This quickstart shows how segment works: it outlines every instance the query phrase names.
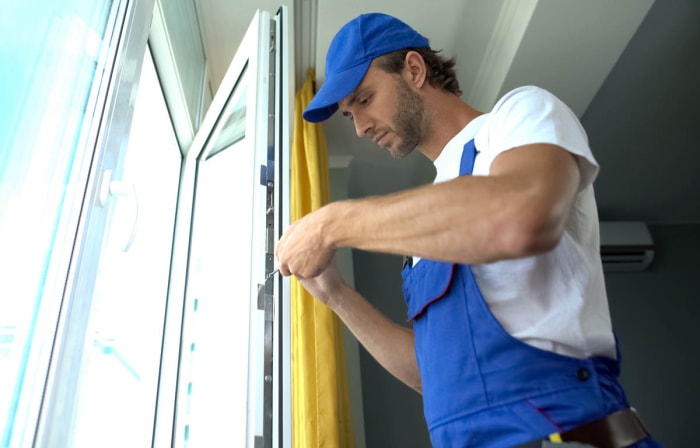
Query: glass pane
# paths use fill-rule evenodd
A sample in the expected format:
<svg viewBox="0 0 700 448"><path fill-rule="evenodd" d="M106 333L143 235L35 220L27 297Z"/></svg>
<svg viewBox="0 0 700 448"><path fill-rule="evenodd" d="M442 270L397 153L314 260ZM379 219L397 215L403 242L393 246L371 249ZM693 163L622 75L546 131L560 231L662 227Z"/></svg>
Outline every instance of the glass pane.
<svg viewBox="0 0 700 448"><path fill-rule="evenodd" d="M180 85L181 93L185 99L192 127L196 131L200 125L203 97L205 90L206 57L204 53L195 1L191 0L157 0L161 7L168 32L168 37L171 42L172 56L174 60Z"/></svg>
<svg viewBox="0 0 700 448"><path fill-rule="evenodd" d="M85 187L81 183L81 175L90 160L92 149L89 137L104 58L103 38L107 33L112 2L105 0L72 0L57 2L50 0L32 0L20 2L3 2L0 18L0 99L0 262L0 445L7 446L24 415L19 406L21 396L44 387L42 373L28 367L34 354L51 347L56 325L44 325L40 318L47 310L59 306L66 277L56 273L69 259L75 235L75 225Z"/></svg>
<svg viewBox="0 0 700 448"><path fill-rule="evenodd" d="M225 439L228 446L246 446L246 430L248 398L248 349L253 295L250 286L251 249L253 186L253 150L245 139L199 165L190 266L180 377L180 394L178 398L178 426L183 429L177 446L190 447L204 447L217 446Z"/></svg>
<svg viewBox="0 0 700 448"><path fill-rule="evenodd" d="M245 77L245 71L241 76L243 84L240 89L235 89L229 100L229 106L231 110L229 112L225 111L224 116L228 115L228 118L224 124L215 140L210 156L215 154L231 146L245 137L246 117L246 105L247 91Z"/></svg>
<svg viewBox="0 0 700 448"><path fill-rule="evenodd" d="M148 53L145 57L122 174L111 177L108 195L102 197L109 209L109 215L100 258L81 361L76 393L65 399L75 400L75 417L72 423L70 446L75 448L149 446L152 439L163 330L181 159L179 150L151 58ZM80 274L89 277L90 268Z"/></svg>

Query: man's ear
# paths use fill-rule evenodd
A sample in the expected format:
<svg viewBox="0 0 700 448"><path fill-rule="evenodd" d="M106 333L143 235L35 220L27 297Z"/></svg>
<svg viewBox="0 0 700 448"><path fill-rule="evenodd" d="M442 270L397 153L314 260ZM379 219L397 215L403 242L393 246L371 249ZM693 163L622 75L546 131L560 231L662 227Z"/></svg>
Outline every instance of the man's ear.
<svg viewBox="0 0 700 448"><path fill-rule="evenodd" d="M410 51L405 55L404 66L404 76L406 77L406 81L413 85L419 89L424 85L427 79L427 69L426 64L422 56L417 51Z"/></svg>

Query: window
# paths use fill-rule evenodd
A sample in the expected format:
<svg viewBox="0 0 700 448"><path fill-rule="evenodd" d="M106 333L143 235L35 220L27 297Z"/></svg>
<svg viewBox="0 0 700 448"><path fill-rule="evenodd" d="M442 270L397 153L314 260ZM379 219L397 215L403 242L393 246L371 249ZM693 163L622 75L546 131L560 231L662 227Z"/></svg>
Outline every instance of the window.
<svg viewBox="0 0 700 448"><path fill-rule="evenodd" d="M180 147L171 123L172 105L164 100L162 82L149 50L145 51L155 0L30 0L5 4L0 19L0 49L4 58L0 73L0 312L0 447L95 447L152 446L207 447L225 440L237 446L270 446L283 436L278 430L289 413L288 389L283 386L281 323L269 299L273 294L278 308L287 281L267 282L261 296L259 285L273 266L271 253L284 219L280 168L289 130L279 125L289 110L286 75L269 74L281 65L268 45L280 47L280 19L260 12L251 27L255 42L234 60L228 88L212 100L214 112L206 115L191 147Z"/></svg>
<svg viewBox="0 0 700 448"><path fill-rule="evenodd" d="M105 80L102 74L108 65L107 52L117 13L111 1L35 1L5 2L0 20L0 52L3 56L0 72L0 166L0 340L0 444L5 447L22 436L25 424L32 424L32 416L43 387L47 361L56 327L57 314L61 303L66 267L70 257L94 143L92 136L99 116L94 113L99 104Z"/></svg>
<svg viewBox="0 0 700 448"><path fill-rule="evenodd" d="M69 372L64 384L71 385L55 389L49 408L59 408L62 412L49 412L55 426L61 424L66 445L74 448L148 446L152 441L160 367L161 349L171 258L181 157L149 51L144 61L132 123L121 169L104 171L96 206L108 210L96 272L86 268L77 275L87 277L83 283L89 284L95 275L90 301L83 301L86 315L82 340L74 333L76 347L58 368ZM67 408L73 410L71 419L63 411Z"/></svg>

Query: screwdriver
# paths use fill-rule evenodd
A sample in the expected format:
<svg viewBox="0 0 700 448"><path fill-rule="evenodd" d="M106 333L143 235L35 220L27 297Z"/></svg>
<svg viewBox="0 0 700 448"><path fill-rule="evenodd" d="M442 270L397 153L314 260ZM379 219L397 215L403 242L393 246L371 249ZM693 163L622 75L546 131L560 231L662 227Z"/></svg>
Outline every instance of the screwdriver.
<svg viewBox="0 0 700 448"><path fill-rule="evenodd" d="M266 282L272 278L275 274L279 272L279 268L278 268L267 274L265 278L265 282Z"/></svg>

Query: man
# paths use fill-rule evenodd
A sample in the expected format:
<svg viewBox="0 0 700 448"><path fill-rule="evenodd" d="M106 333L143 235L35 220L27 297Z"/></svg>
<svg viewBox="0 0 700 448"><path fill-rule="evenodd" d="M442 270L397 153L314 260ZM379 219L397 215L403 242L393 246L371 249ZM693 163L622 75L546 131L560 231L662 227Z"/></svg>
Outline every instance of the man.
<svg viewBox="0 0 700 448"><path fill-rule="evenodd" d="M615 339L612 331L599 252L598 220L592 185L598 170L582 127L573 113L552 94L533 86L516 89L499 100L491 112L483 114L461 100L452 60L445 60L429 47L429 41L400 20L384 14L366 14L353 19L337 33L328 51L325 82L303 114L312 123L326 120L338 109L352 120L359 137L368 137L397 158L417 149L433 162L438 172L434 184L386 196L332 203L292 224L277 246L276 253L282 275L295 275L310 293L333 309L377 361L403 382L423 394L425 415L434 447L468 446L496 447L564 440L608 447L657 447L630 406L618 381L619 365ZM404 291L413 330L391 322L344 282L334 266L333 257L338 246L413 256L404 268Z"/></svg>

